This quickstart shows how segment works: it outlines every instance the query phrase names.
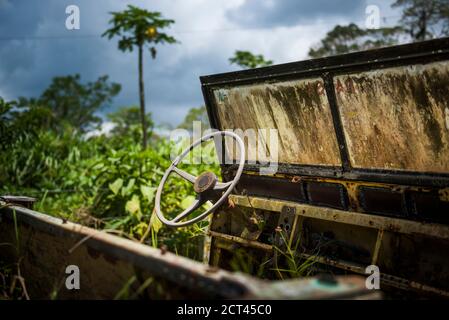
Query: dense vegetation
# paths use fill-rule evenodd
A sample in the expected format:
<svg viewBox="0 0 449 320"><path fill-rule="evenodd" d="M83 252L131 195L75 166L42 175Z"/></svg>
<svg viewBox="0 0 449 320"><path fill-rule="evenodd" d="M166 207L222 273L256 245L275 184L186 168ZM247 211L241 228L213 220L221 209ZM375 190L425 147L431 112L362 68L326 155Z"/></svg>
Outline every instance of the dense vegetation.
<svg viewBox="0 0 449 320"><path fill-rule="evenodd" d="M0 100L1 135L2 139L0 158L0 194L9 194L33 196L39 200L34 207L40 211L115 233L155 246L166 245L171 251L200 260L200 240L207 222L189 228L173 229L164 228L153 213L154 194L164 171L170 165L170 156L173 146L166 137L162 138L153 133L151 117L147 115L149 143L148 149L143 150L141 144L141 128L138 107L122 108L107 117L116 125L108 134L86 135L84 128L97 126L101 121L93 115L82 118L71 117L64 121L57 115L63 105L57 92L66 92L65 100L70 100L79 113L83 113L81 109L91 110L93 102L97 109L114 96L119 88L117 84L110 84L104 76L94 83L81 84L79 76L64 77L66 81L56 78L44 94L49 100L35 99L8 102ZM164 191L162 205L163 211L175 214L188 206L193 200L193 190L190 184L179 178L171 177ZM196 175L207 169L218 173L218 165L191 165L185 169ZM70 96L69 89L77 86L76 95ZM100 101L92 98L100 96ZM115 90L104 90L111 87Z"/></svg>

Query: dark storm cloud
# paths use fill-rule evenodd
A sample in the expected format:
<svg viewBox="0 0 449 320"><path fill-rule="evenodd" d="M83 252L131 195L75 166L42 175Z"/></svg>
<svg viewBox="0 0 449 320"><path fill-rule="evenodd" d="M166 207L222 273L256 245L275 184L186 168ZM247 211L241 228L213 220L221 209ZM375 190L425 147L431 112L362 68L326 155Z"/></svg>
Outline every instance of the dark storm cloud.
<svg viewBox="0 0 449 320"><path fill-rule="evenodd" d="M138 104L137 79L137 65L136 52L124 53L118 51L116 41L109 41L99 36L108 26L109 12L123 9L126 4L118 2L101 1L101 4L90 1L66 1L56 0L38 1L20 0L10 1L0 0L0 94L9 99L14 99L20 96L31 97L37 96L50 84L52 77L80 73L82 81L92 81L104 74L109 74L111 81L122 83L122 92L104 112L108 112L120 106ZM208 61L207 57L191 57L179 60L177 64L169 68L162 67L165 56L171 53L165 48L161 48L156 63L150 60L150 55L146 55L145 72L147 109L152 112L156 120L170 122L174 124L179 123L188 109L203 103L198 78L202 71L197 69L195 65L200 61ZM71 4L79 5L81 13L81 30L70 31L65 28L66 13L64 8ZM212 57L209 61L212 66Z"/></svg>
<svg viewBox="0 0 449 320"><path fill-rule="evenodd" d="M300 0L246 0L241 6L228 12L229 18L239 24L246 27L265 27L290 26L304 23L308 23L314 20L322 18L345 17L359 19L364 17L365 1L361 0L314 0L310 1Z"/></svg>
<svg viewBox="0 0 449 320"><path fill-rule="evenodd" d="M71 74L78 72L85 78L91 80L95 76L95 70L98 63L95 56L106 45L100 39L90 38L78 38L79 31L70 31L65 28L65 20L67 16L65 12L66 6L73 3L79 4L83 9L83 2L69 1L26 1L22 0L8 1L2 0L0 6L0 91L12 98L19 96L33 96L39 94L49 83L53 76ZM88 22L82 33L91 33ZM90 16L87 12L83 17L88 21Z"/></svg>
<svg viewBox="0 0 449 320"><path fill-rule="evenodd" d="M211 2L195 1L197 7L192 7L189 1L148 1L138 0L125 2L112 0L0 0L0 95L10 99L38 96L49 84L53 77L77 73L81 75L82 81L92 81L105 74L109 75L111 80L122 84L122 92L104 112L110 111L120 106L138 105L137 66L136 52L124 53L117 50L116 40L109 41L100 36L108 26L109 12L124 9L129 2L147 9L162 11L168 18L174 18L176 23L173 33L182 43L172 46L161 46L156 61L151 60L149 53L145 56L145 83L147 102L147 108L158 122L180 123L188 109L203 104L199 75L228 71L236 68L228 64L228 59L239 46L240 33L226 34L213 34L213 40L208 33L188 34L176 34L175 29L184 30L218 28L232 28L238 23L243 23L251 27L282 25L290 25L300 22L301 17L311 18L326 15L350 15L363 9L353 1L325 1L321 0L307 1L307 5L297 1L273 1L273 6L269 7L262 1L246 1L242 6L222 15L228 19L217 26L209 26L216 22L210 19ZM78 5L81 12L81 30L68 31L65 27L66 14L65 7L72 4ZM250 38L245 44L250 50L253 46ZM195 24L198 18L205 18L200 26ZM291 37L287 37L286 41L291 41Z"/></svg>

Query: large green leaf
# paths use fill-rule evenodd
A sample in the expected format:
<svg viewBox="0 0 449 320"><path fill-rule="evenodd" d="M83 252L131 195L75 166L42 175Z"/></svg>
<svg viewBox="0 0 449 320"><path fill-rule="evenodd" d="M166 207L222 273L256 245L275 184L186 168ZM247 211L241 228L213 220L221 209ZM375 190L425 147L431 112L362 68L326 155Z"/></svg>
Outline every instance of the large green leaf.
<svg viewBox="0 0 449 320"><path fill-rule="evenodd" d="M122 196L126 196L131 194L132 192L132 190L135 184L135 178L131 178L129 181L127 186L122 189Z"/></svg>
<svg viewBox="0 0 449 320"><path fill-rule="evenodd" d="M193 196L188 196L186 197L182 200L180 205L182 209L186 209L195 201L195 197Z"/></svg>
<svg viewBox="0 0 449 320"><path fill-rule="evenodd" d="M116 196L122 187L123 185L123 179L119 178L118 178L111 184L109 184L109 187L112 192L113 192Z"/></svg>
<svg viewBox="0 0 449 320"><path fill-rule="evenodd" d="M140 188L140 190L145 199L150 203L152 203L154 199L155 191L156 193L156 189L155 187L151 187L143 185L141 185Z"/></svg>
<svg viewBox="0 0 449 320"><path fill-rule="evenodd" d="M125 210L136 217L139 221L142 217L142 215L140 205L140 201L139 196L135 195L133 195L131 199L132 200L127 201L126 205L125 206Z"/></svg>
<svg viewBox="0 0 449 320"><path fill-rule="evenodd" d="M154 209L150 219L150 225L153 230L157 233L161 229L163 225L162 223L157 216L156 212Z"/></svg>

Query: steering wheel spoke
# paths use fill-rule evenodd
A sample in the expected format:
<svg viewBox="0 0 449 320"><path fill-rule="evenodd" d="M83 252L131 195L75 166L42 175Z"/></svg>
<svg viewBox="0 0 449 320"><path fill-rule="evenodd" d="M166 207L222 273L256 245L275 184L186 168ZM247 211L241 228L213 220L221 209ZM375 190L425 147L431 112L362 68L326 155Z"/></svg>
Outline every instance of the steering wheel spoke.
<svg viewBox="0 0 449 320"><path fill-rule="evenodd" d="M199 198L201 199L195 199L195 201L186 209L181 213L176 216L171 222L175 222L174 223L178 222L183 219L187 216L191 214L192 212L200 207L205 203L207 202L207 199L203 199Z"/></svg>
<svg viewBox="0 0 449 320"><path fill-rule="evenodd" d="M194 176L190 174L185 171L180 169L173 165L172 170L175 172L180 176L186 180L192 183L193 185L195 182L197 177Z"/></svg>
<svg viewBox="0 0 449 320"><path fill-rule="evenodd" d="M217 182L215 186L214 187L214 191L222 191L228 188L232 185L233 181L228 181L230 182Z"/></svg>

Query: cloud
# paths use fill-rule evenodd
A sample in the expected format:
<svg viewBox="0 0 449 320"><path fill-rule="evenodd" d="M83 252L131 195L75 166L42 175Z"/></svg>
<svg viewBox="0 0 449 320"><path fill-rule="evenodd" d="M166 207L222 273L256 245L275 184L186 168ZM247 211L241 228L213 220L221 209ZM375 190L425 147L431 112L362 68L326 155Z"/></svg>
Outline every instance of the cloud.
<svg viewBox="0 0 449 320"><path fill-rule="evenodd" d="M159 46L156 60L152 60L150 54L146 54L144 67L147 108L157 123L167 122L173 125L180 123L189 109L204 104L198 76L235 70L236 66L229 65L228 59L237 50L249 50L263 55L277 63L289 62L306 58L309 47L314 44L337 23L346 23L355 19L360 11L361 6L352 1L325 1L321 0L307 1L264 1L238 0L154 0L150 1L138 0L126 2L154 11L161 11L165 17L176 20L176 24L166 32L175 36L182 43L174 45ZM11 99L21 96L37 96L48 86L54 76L80 73L82 81L92 81L104 74L109 74L110 80L122 84L122 92L104 112L112 111L119 106L138 105L137 52L125 53L118 51L116 41L99 37L108 26L109 12L123 10L126 6L125 2L113 0L46 0L40 1L18 0L0 0L0 86L2 95ZM72 4L79 5L81 16L81 29L69 31L65 27L65 7Z"/></svg>
<svg viewBox="0 0 449 320"><path fill-rule="evenodd" d="M115 124L109 121L104 121L101 125L100 129L96 129L88 132L85 134L85 139L91 138L91 137L103 135L107 135L114 129L115 125Z"/></svg>
<svg viewBox="0 0 449 320"><path fill-rule="evenodd" d="M122 92L108 109L112 110L118 106L138 104L137 79L137 52L124 53L117 50L116 40L109 41L99 36L108 26L109 12L121 10L127 7L124 3L102 0L100 4L89 1L64 1L48 0L44 2L32 2L19 0L15 2L1 2L0 13L0 48L0 56L3 62L0 67L0 85L5 96L11 97L28 96L37 96L46 88L54 76L77 73L81 73L83 81L91 81L104 74L109 74L111 80L122 84ZM233 1L224 2L221 6L213 6L210 1L183 1L160 2L133 1L133 4L152 10L161 10L166 17L177 19L177 31L168 30L181 40L181 44L168 47L161 46L156 60L152 60L149 53L145 56L145 76L147 107L157 121L173 123L180 122L190 108L203 104L198 76L212 71L219 61L214 59L214 49L208 53L207 48L212 36L204 26L219 28L222 24L224 17L223 12ZM70 4L79 5L81 14L81 31L69 31L65 29L65 7ZM226 71L226 62L220 70Z"/></svg>
<svg viewBox="0 0 449 320"><path fill-rule="evenodd" d="M273 0L262 1L256 0L246 0L241 6L228 12L229 19L243 26L270 28L268 27L287 26L294 26L300 24L308 24L319 19L332 19L336 17L350 17L358 19L364 15L365 9L365 1L355 0L315 0L311 1L297 0L285 0L281 1Z"/></svg>

